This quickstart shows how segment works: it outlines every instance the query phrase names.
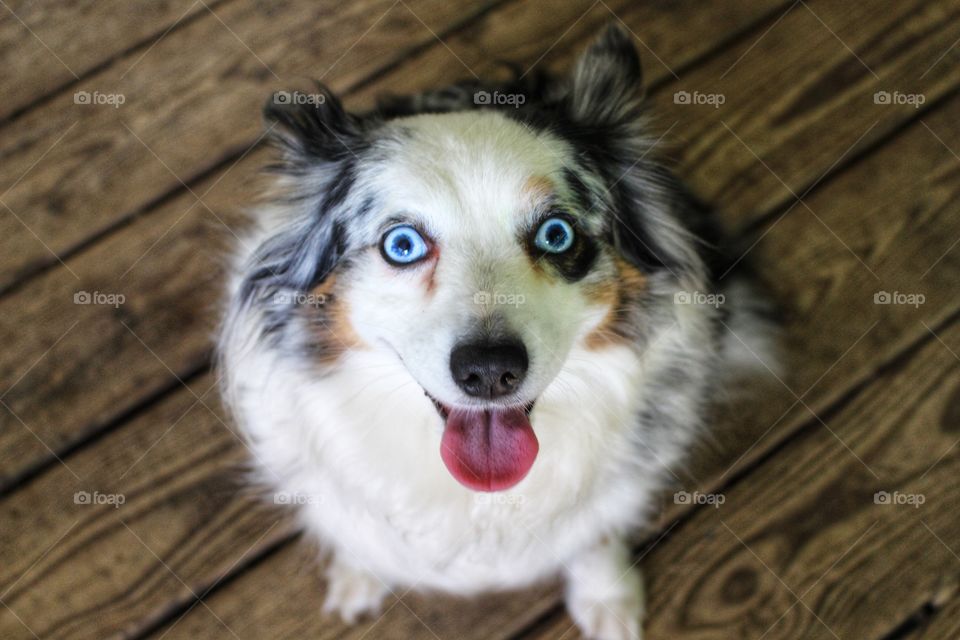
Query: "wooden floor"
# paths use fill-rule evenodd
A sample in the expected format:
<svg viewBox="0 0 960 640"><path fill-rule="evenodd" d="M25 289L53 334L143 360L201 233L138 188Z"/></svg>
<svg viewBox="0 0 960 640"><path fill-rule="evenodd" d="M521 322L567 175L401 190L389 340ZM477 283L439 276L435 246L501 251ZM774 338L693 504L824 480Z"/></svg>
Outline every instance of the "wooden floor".
<svg viewBox="0 0 960 640"><path fill-rule="evenodd" d="M208 355L220 283L217 251L234 230L267 153L260 139L259 107L270 92L319 76L359 109L383 92L406 92L500 71L499 61L560 70L602 24L620 19L635 33L661 132L681 175L718 207L725 227L743 240L786 313L785 372L755 403L735 403L715 418L715 436L677 476L692 499L666 494L657 527L636 542L649 591L648 639L931 639L960 637L960 22L960 2L919 0L679 0L357 0L353 2L242 0L2 0L0 20L0 327L0 638L421 638L494 640L578 637L553 585L466 602L399 592L379 619L351 628L319 615L324 590L310 550L289 519L245 494L234 472L246 454L219 406Z"/></svg>

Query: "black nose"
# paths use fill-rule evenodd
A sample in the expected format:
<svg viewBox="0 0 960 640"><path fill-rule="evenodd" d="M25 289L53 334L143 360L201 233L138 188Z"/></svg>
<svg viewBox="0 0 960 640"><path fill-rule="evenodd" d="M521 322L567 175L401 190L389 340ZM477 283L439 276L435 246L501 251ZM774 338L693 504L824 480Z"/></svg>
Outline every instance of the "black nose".
<svg viewBox="0 0 960 640"><path fill-rule="evenodd" d="M470 396L492 399L506 395L518 389L524 379L528 366L528 356L524 346L519 340L494 343L470 343L457 345L451 353L450 366L453 377L459 387Z"/></svg>

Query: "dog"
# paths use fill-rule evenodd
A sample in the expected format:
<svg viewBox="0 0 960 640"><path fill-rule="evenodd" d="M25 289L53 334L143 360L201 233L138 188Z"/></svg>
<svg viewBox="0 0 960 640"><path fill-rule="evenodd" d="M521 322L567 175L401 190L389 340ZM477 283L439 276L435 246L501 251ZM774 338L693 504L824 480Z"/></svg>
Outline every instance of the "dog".
<svg viewBox="0 0 960 640"><path fill-rule="evenodd" d="M330 554L325 610L350 621L375 613L392 590L415 588L467 596L562 577L568 611L586 636L603 640L640 637L644 612L643 582L631 558L631 542L652 516L675 467L704 430L707 412L725 381L757 365L754 353L764 345L762 307L748 276L735 273L716 284L731 262L714 216L657 158L637 52L625 30L612 25L582 53L567 77L525 79L489 86L474 82L383 101L371 113L349 113L323 85L308 99L272 99L264 111L270 137L279 149L271 192L230 260L226 310L219 341L223 397L249 444L257 480L293 506L302 528Z"/></svg>

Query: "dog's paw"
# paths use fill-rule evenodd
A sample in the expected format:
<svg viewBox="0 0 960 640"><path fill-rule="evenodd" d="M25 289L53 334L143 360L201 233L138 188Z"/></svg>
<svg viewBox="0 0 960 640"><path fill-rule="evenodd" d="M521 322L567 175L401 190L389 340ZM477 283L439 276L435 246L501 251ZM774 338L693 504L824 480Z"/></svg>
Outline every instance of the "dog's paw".
<svg viewBox="0 0 960 640"><path fill-rule="evenodd" d="M389 590L387 586L371 573L360 570L334 559L327 570L327 592L323 608L324 614L338 614L343 621L351 624L357 622L360 618L378 613Z"/></svg>
<svg viewBox="0 0 960 640"><path fill-rule="evenodd" d="M636 594L624 594L618 597L595 598L585 594L581 597L567 597L567 609L583 635L591 640L642 640L641 622L643 615L642 598Z"/></svg>
<svg viewBox="0 0 960 640"><path fill-rule="evenodd" d="M604 542L573 559L567 568L566 602L567 610L585 637L594 640L642 640L642 623L645 611L645 598L642 577L639 570L629 564L629 554L625 546L617 542Z"/></svg>

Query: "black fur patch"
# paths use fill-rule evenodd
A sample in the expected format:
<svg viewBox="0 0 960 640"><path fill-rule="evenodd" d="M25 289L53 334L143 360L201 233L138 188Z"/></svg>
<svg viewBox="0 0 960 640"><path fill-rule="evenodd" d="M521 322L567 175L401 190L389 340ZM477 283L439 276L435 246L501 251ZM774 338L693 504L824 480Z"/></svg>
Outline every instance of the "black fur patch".
<svg viewBox="0 0 960 640"><path fill-rule="evenodd" d="M594 264L598 254L598 248L595 241L587 235L583 228L579 225L575 216L558 214L573 227L575 236L574 243L568 250L558 254L543 251L535 245L535 236L540 223L529 229L522 241L526 246L529 254L536 263L546 263L553 267L567 282L575 282L586 276ZM556 213L548 217L556 217Z"/></svg>

